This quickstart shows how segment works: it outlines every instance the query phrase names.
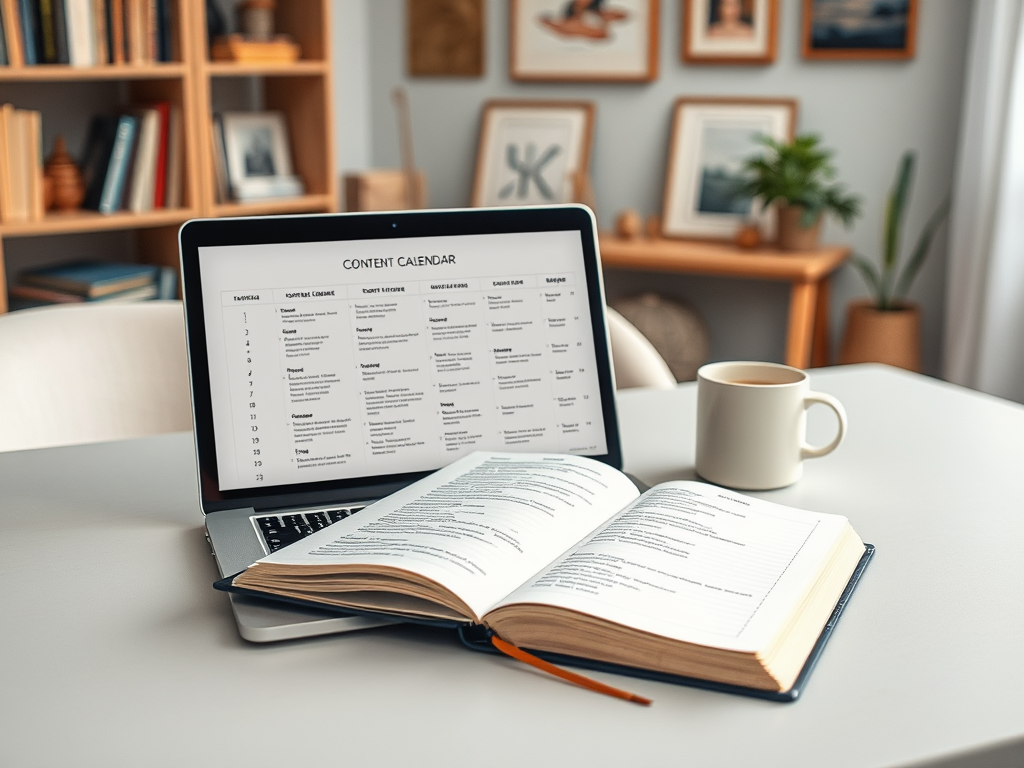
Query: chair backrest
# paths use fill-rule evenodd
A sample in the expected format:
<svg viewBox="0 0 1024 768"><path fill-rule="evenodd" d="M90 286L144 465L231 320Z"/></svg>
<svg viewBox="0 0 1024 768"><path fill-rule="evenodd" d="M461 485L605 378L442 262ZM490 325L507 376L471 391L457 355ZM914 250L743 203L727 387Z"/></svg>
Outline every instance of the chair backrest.
<svg viewBox="0 0 1024 768"><path fill-rule="evenodd" d="M639 330L612 308L606 307L611 346L613 367L617 389L644 387L664 389L674 388L677 382L667 364L650 342Z"/></svg>
<svg viewBox="0 0 1024 768"><path fill-rule="evenodd" d="M189 430L192 424L182 302L177 301L156 301L131 304L82 304L40 308L0 315L0 450L16 450L138 437L150 434Z"/></svg>

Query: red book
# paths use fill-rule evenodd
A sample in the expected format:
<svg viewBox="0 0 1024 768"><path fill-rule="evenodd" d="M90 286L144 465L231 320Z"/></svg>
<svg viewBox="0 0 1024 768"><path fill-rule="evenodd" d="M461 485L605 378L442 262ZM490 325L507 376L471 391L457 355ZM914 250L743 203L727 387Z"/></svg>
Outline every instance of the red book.
<svg viewBox="0 0 1024 768"><path fill-rule="evenodd" d="M170 115L170 102L157 102L151 106L159 112L159 132L157 148L155 176L154 209L164 208L166 204L166 180L168 153L168 142Z"/></svg>

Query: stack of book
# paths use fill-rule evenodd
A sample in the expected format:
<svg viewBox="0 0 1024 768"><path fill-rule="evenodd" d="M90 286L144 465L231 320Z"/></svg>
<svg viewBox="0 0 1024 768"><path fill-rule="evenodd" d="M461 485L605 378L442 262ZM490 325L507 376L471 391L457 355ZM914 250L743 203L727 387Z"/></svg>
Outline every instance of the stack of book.
<svg viewBox="0 0 1024 768"><path fill-rule="evenodd" d="M42 157L41 116L39 112L17 109L6 103L0 110L0 194L0 217L5 222L43 219L44 214Z"/></svg>
<svg viewBox="0 0 1024 768"><path fill-rule="evenodd" d="M0 0L3 64L18 66L42 64L67 64L84 67L112 64L141 64L172 61L178 58L173 48L176 38L170 0Z"/></svg>
<svg viewBox="0 0 1024 768"><path fill-rule="evenodd" d="M87 190L84 207L108 214L122 209L140 213L155 209L180 207L182 203L182 130L181 109L167 102L157 103L130 109L117 116L100 115L93 119L82 160L82 167Z"/></svg>
<svg viewBox="0 0 1024 768"><path fill-rule="evenodd" d="M174 268L137 264L83 261L47 267L22 273L17 284L10 287L11 309L22 309L44 305L87 302L126 303L155 299L172 299L177 297L177 272Z"/></svg>

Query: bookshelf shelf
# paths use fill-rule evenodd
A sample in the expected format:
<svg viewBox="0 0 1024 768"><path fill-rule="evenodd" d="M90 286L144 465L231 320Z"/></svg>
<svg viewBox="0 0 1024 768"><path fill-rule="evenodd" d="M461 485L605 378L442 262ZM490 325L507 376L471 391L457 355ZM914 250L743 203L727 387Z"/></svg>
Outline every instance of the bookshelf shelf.
<svg viewBox="0 0 1024 768"><path fill-rule="evenodd" d="M139 214L124 211L108 214L82 210L64 213L48 213L44 220L11 222L0 225L0 237L19 237L58 234L81 233L178 225L197 216L199 212L188 209L162 209Z"/></svg>
<svg viewBox="0 0 1024 768"><path fill-rule="evenodd" d="M177 79L183 77L189 69L186 63L173 62L167 63L140 65L111 65L92 67L75 67L64 65L37 65L20 67L0 66L0 82L48 82L120 80Z"/></svg>
<svg viewBox="0 0 1024 768"><path fill-rule="evenodd" d="M211 62L204 65L205 73L211 77L225 77L260 76L270 77L285 76L323 75L328 71L329 63L322 61L301 60L288 63L266 62L259 63L253 62Z"/></svg>
<svg viewBox="0 0 1024 768"><path fill-rule="evenodd" d="M179 0L173 4L180 60L167 63L126 64L80 67L62 65L0 66L0 103L22 97L4 98L2 87L19 83L46 83L56 95L88 81L121 83L122 97L133 104L167 101L181 110L184 134L182 147L183 207L136 214L123 210L107 216L91 210L48 214L42 219L33 221L0 221L0 313L7 311L5 241L54 235L121 231L133 233L131 247L140 261L161 265L177 266L177 229L189 218L330 212L338 209L334 179L330 0L291 0L279 3L275 15L276 31L290 35L297 42L306 58L293 62L225 62L208 60L205 0ZM217 202L212 149L212 118L215 108L212 84L215 80L245 77L261 79L263 108L286 113L295 171L304 181L307 194L298 198L245 203ZM93 117L91 113L80 115L84 124ZM44 107L43 124L49 119Z"/></svg>

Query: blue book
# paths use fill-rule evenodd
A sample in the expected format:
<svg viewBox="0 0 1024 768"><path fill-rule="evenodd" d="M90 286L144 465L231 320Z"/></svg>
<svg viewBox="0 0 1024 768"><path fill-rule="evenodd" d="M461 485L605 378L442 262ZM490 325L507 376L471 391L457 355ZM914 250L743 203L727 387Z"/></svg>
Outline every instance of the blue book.
<svg viewBox="0 0 1024 768"><path fill-rule="evenodd" d="M137 128L137 119L129 115L121 115L118 119L113 146L98 206L99 212L109 214L121 209L128 175L128 169L131 163Z"/></svg>
<svg viewBox="0 0 1024 768"><path fill-rule="evenodd" d="M25 65L35 65L39 63L37 47L38 17L32 0L19 0L19 12L22 29Z"/></svg>
<svg viewBox="0 0 1024 768"><path fill-rule="evenodd" d="M62 291L92 299L140 287L154 285L160 268L151 265L109 262L75 262L32 270L21 275L21 283Z"/></svg>

